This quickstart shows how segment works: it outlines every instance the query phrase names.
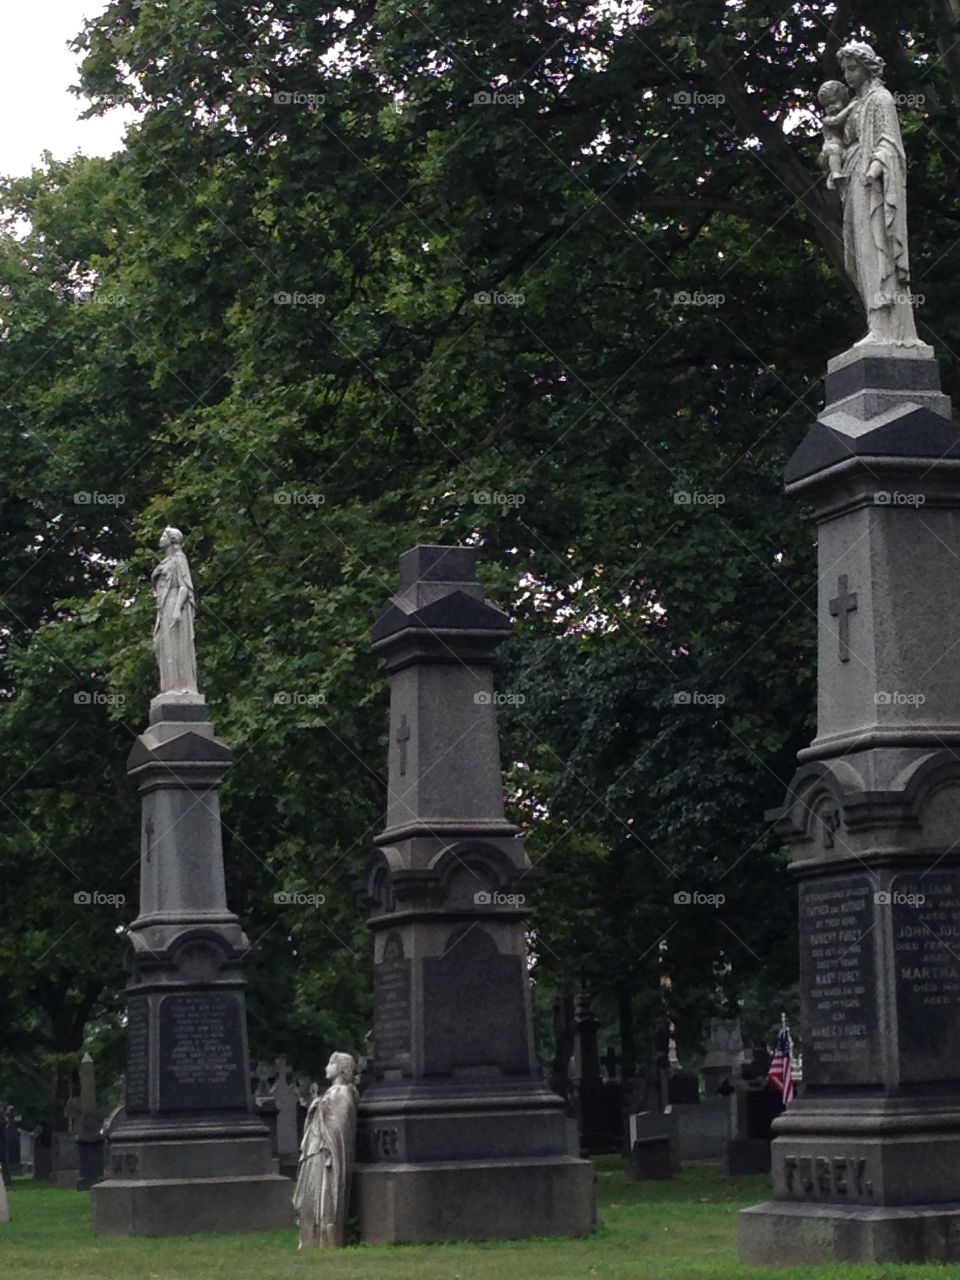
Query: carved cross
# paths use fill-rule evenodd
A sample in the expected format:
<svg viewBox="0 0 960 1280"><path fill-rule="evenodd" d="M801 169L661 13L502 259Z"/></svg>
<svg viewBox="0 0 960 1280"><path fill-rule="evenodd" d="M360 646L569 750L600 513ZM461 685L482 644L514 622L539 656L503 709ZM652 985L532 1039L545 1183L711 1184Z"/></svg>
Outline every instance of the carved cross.
<svg viewBox="0 0 960 1280"><path fill-rule="evenodd" d="M400 724L397 731L396 740L400 748L400 775L405 777L407 766L407 744L411 737L411 731L407 723L406 715L404 713L401 718Z"/></svg>
<svg viewBox="0 0 960 1280"><path fill-rule="evenodd" d="M848 592L848 580L847 575L839 575L838 580L838 595L828 603L830 614L838 619L839 639L839 660L846 663L850 660L849 636L850 628L850 613L857 610L858 604L857 594Z"/></svg>

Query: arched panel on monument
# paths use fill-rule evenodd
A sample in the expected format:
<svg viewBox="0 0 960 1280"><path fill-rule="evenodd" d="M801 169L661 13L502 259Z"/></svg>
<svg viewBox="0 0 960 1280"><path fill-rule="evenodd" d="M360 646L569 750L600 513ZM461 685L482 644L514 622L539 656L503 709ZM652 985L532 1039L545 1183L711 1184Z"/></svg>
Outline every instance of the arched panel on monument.
<svg viewBox="0 0 960 1280"><path fill-rule="evenodd" d="M502 953L491 930L484 923L472 922L451 929L441 954L423 959L424 1004L432 1013L424 1028L424 1076L532 1075L534 1067L525 989L527 978L524 956Z"/></svg>

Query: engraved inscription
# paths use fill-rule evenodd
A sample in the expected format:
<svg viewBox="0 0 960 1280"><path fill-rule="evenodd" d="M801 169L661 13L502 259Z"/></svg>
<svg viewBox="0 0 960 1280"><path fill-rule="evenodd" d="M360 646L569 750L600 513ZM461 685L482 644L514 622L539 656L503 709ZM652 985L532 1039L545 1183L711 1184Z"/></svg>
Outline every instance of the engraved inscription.
<svg viewBox="0 0 960 1280"><path fill-rule="evenodd" d="M149 1002L145 996L131 998L128 1003L127 1034L127 1061L125 1095L125 1105L128 1113L142 1112L149 1109L148 1084L149 1017Z"/></svg>
<svg viewBox="0 0 960 1280"><path fill-rule="evenodd" d="M917 1082L956 1078L960 1071L956 1064L960 1053L960 872L946 871L913 876L901 875L894 880L889 896L892 915L901 1076L904 1081Z"/></svg>
<svg viewBox="0 0 960 1280"><path fill-rule="evenodd" d="M240 1004L234 994L223 992L196 992L165 996L160 1007L160 1109L243 1108L246 1104L246 1086L243 1065L243 1040Z"/></svg>
<svg viewBox="0 0 960 1280"><path fill-rule="evenodd" d="M863 1157L785 1155L784 1160L784 1185L787 1193L802 1198L835 1200L850 1199L859 1202L869 1202L873 1197L873 1181L867 1178L867 1161Z"/></svg>
<svg viewBox="0 0 960 1280"><path fill-rule="evenodd" d="M375 966L374 980L375 1032L375 1057L378 1070L399 1069L409 1072L411 1064L411 963L404 958L402 939L398 933L391 933L385 941L383 960Z"/></svg>
<svg viewBox="0 0 960 1280"><path fill-rule="evenodd" d="M800 895L801 977L804 1035L804 1076L811 1084L878 1083L881 1060L874 1006L874 882L869 876L840 876L803 884Z"/></svg>

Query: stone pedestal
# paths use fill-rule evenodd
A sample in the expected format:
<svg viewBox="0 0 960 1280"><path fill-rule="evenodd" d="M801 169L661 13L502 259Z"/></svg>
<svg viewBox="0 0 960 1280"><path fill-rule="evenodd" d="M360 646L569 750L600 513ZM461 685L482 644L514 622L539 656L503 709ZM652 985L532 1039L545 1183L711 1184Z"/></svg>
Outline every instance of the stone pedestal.
<svg viewBox="0 0 960 1280"><path fill-rule="evenodd" d="M740 1257L755 1264L934 1262L960 1260L960 666L956 604L960 579L960 436L940 387L937 364L923 349L908 353L875 348L838 359L827 378L827 407L787 467L788 490L813 506L819 535L818 731L792 782L777 826L791 846L800 889L801 978L804 1079L802 1093L775 1124L772 1152L773 1200L740 1214Z"/></svg>
<svg viewBox="0 0 960 1280"><path fill-rule="evenodd" d="M202 698L154 698L148 729L136 742L127 764L142 796L140 913L129 930L126 959L128 982L127 1061L124 1110L111 1134L109 1169L92 1191L94 1231L99 1234L151 1236L262 1230L293 1225L292 1183L276 1174L268 1128L255 1115L250 1087L243 969L250 947L238 920L226 905L218 789L232 755L216 737Z"/></svg>
<svg viewBox="0 0 960 1280"><path fill-rule="evenodd" d="M526 947L526 922L536 878L514 826L505 821L491 664L494 650L510 629L507 617L487 602L476 578L474 549L426 546L401 556L400 591L386 603L373 630L374 649L383 659L392 684L387 825L371 857L363 884L375 940L373 1081L361 1097L354 1207L365 1242L394 1243L585 1234L596 1224L592 1165L570 1154L563 1101L543 1085L534 1054Z"/></svg>

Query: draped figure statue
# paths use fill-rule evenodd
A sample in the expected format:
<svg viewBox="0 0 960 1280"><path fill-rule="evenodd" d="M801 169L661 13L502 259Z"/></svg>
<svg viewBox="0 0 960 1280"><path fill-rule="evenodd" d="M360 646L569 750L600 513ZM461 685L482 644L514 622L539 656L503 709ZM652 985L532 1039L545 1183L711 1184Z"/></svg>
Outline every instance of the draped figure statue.
<svg viewBox="0 0 960 1280"><path fill-rule="evenodd" d="M836 82L828 82L825 104L830 112L824 122L829 157L832 133L842 132L843 147L842 166L829 158L830 183L839 189L843 203L843 232L846 269L856 283L866 311L869 332L860 342L918 346L910 285L906 198L906 160L894 97L882 82L884 63L868 43L850 42L839 50L838 57L846 82L854 94L851 104L841 110L842 99L828 94Z"/></svg>
<svg viewBox="0 0 960 1280"><path fill-rule="evenodd" d="M152 579L157 605L153 639L153 646L159 669L161 693L198 693L194 630L195 596L188 562L182 548L183 534L175 527L166 527L161 535L160 544L165 559L153 570Z"/></svg>
<svg viewBox="0 0 960 1280"><path fill-rule="evenodd" d="M293 1203L299 1216L300 1232L300 1247L342 1247L346 1242L346 1224L354 1160L357 1119L358 1093L354 1083L356 1064L352 1055L333 1052L326 1069L326 1077L332 1083L323 1095L314 1097L307 1113L301 1148L298 1176Z"/></svg>

